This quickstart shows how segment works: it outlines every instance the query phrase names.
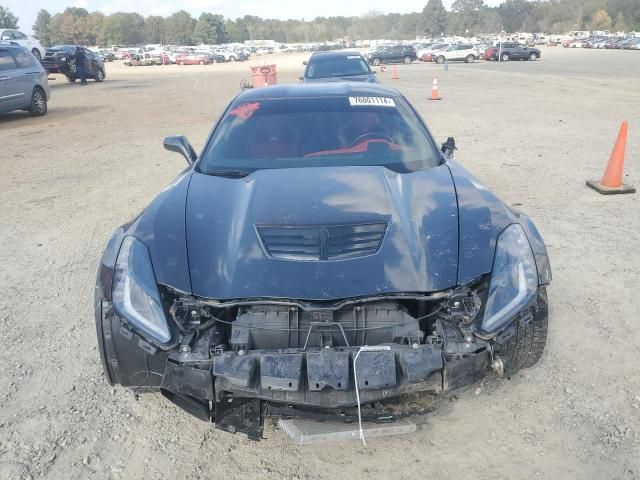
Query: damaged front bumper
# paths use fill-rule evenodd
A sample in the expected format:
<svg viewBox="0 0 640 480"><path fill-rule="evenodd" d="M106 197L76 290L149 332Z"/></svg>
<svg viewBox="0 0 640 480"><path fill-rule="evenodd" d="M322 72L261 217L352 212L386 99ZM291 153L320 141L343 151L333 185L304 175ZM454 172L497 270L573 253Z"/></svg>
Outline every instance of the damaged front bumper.
<svg viewBox="0 0 640 480"><path fill-rule="evenodd" d="M406 394L429 391L440 392L454 389L479 381L493 362L490 342L478 338L464 337L444 323L434 322L434 332L421 342L407 344L391 343L372 346L326 346L322 348L305 345L298 348L272 349L242 349L226 350L215 346L215 328L191 342L168 351L158 349L131 330L107 300L98 304L100 347L104 366L111 383L135 387L141 390L158 390L167 398L188 412L205 421L214 421L217 428L233 433L241 432L256 440L261 437L264 417L269 415L288 416L306 415L310 412L346 416L349 408L361 404L372 404Z"/></svg>

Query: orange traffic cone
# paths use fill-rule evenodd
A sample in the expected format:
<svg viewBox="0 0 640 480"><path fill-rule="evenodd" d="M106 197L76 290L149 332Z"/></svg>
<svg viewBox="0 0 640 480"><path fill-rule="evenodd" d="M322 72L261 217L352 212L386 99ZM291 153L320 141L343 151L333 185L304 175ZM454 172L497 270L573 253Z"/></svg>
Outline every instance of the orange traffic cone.
<svg viewBox="0 0 640 480"><path fill-rule="evenodd" d="M437 78L434 78L431 92L431 96L428 100L440 100L443 98L439 96L439 91Z"/></svg>
<svg viewBox="0 0 640 480"><path fill-rule="evenodd" d="M399 79L397 65L394 65L393 75L392 79L397 80Z"/></svg>
<svg viewBox="0 0 640 480"><path fill-rule="evenodd" d="M616 194L635 193L636 189L628 185L622 183L623 168L627 135L628 125L627 121L623 121L620 129L606 169L601 180L586 181L586 185L602 194Z"/></svg>

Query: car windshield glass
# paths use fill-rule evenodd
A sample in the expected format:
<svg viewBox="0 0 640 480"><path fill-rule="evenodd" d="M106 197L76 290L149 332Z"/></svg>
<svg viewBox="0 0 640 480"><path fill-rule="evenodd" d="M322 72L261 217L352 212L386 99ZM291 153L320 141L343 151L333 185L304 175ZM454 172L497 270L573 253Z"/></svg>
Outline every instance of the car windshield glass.
<svg viewBox="0 0 640 480"><path fill-rule="evenodd" d="M250 172L259 169L336 166L380 165L402 173L433 167L440 162L441 157L425 128L409 105L400 97L326 97L269 99L233 104L219 124L201 158L198 168L203 173L232 169Z"/></svg>
<svg viewBox="0 0 640 480"><path fill-rule="evenodd" d="M320 55L312 57L309 63L306 74L307 78L313 79L333 77L349 76L366 75L371 73L369 66L363 58L358 54L345 56L332 56L324 57Z"/></svg>

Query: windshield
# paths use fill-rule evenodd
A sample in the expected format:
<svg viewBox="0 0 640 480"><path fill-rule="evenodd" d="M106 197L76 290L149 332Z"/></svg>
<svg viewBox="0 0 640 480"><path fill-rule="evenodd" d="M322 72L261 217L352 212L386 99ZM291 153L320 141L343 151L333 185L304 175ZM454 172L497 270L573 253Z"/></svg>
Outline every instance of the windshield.
<svg viewBox="0 0 640 480"><path fill-rule="evenodd" d="M337 166L378 165L404 173L432 167L438 164L441 158L428 133L412 109L402 97L326 97L269 99L232 105L214 132L201 158L198 168L203 173L217 174L222 170L234 170L240 174L260 169Z"/></svg>
<svg viewBox="0 0 640 480"><path fill-rule="evenodd" d="M310 79L364 75L372 73L366 61L360 55L359 54L344 56L329 56L325 57L321 55L311 57L306 72L306 77Z"/></svg>

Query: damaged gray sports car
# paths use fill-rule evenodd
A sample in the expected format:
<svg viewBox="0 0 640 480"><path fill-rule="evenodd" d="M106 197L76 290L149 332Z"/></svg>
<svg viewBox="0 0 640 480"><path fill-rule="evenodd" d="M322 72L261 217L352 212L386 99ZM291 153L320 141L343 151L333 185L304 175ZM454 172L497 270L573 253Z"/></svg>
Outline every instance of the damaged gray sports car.
<svg viewBox="0 0 640 480"><path fill-rule="evenodd" d="M532 220L505 205L451 158L456 144L451 138L439 149L423 120L398 91L376 84L334 83L267 87L243 92L225 109L199 157L184 137L165 138L165 148L183 154L189 165L135 220L117 229L109 240L99 267L96 290L95 315L100 354L107 382L146 391L157 391L192 414L225 430L260 439L265 416L351 419L354 406L381 402L412 392L452 390L480 380L491 368L499 374L534 365L542 355L546 340L548 319L546 290L551 274L546 248Z"/></svg>

